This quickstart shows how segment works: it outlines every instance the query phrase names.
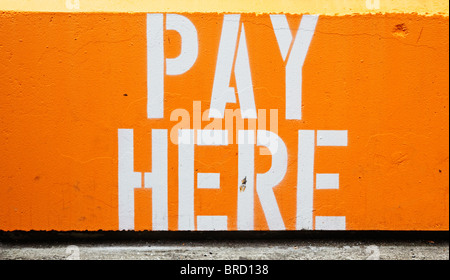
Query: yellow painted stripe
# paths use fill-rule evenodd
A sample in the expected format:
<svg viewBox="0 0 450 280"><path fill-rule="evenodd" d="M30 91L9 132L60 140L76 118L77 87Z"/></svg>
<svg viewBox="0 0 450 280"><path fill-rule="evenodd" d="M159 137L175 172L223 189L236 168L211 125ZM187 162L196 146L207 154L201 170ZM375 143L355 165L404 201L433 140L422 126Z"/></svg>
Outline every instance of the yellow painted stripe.
<svg viewBox="0 0 450 280"><path fill-rule="evenodd" d="M378 13L415 13L423 15L449 15L449 5L448 0L0 0L0 10L4 11L31 12L124 12L128 13L141 12L209 12L234 13L278 13L338 15Z"/></svg>

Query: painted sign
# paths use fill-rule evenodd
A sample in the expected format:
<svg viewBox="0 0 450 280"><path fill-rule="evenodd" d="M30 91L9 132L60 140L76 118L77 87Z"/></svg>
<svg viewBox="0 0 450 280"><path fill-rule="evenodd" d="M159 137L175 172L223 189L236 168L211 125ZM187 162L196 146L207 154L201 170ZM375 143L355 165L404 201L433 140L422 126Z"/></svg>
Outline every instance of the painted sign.
<svg viewBox="0 0 450 280"><path fill-rule="evenodd" d="M448 230L448 35L448 17L408 15L322 16L317 15L173 13L125 14L5 14L0 16L0 27L4 35L0 43L1 135L0 141L3 169L0 179L0 230L129 230L178 231L329 230Z"/></svg>

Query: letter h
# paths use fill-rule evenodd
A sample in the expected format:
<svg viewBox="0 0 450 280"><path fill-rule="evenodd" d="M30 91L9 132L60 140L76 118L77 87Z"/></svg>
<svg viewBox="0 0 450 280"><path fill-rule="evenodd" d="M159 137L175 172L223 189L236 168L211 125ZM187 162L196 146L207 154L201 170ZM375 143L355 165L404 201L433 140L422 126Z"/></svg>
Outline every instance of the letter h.
<svg viewBox="0 0 450 280"><path fill-rule="evenodd" d="M134 144L133 129L118 129L118 176L119 182L118 186L119 204L119 230L134 230L134 217L135 213L134 204L134 189L142 187L142 172L134 172ZM152 230L168 230L168 165L167 152L168 148L167 137L167 130L162 130L154 129L152 132L152 173L144 173L144 188L152 188Z"/></svg>

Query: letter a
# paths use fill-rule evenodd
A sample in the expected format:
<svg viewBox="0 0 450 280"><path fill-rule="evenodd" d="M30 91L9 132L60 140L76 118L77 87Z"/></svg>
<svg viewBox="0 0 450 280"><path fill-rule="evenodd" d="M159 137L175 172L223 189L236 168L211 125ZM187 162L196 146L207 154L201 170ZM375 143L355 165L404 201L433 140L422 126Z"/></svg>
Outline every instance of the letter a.
<svg viewBox="0 0 450 280"><path fill-rule="evenodd" d="M242 110L242 118L246 119L250 118L254 119L257 118L249 59L245 33L243 23L241 28L240 37L239 36L240 15L232 14L226 14L224 18L220 43L216 67L216 71L213 86L210 111L209 118L223 118L225 109L227 103L236 103L236 97L235 88L229 86L232 71L234 58L236 57L234 72L239 100Z"/></svg>

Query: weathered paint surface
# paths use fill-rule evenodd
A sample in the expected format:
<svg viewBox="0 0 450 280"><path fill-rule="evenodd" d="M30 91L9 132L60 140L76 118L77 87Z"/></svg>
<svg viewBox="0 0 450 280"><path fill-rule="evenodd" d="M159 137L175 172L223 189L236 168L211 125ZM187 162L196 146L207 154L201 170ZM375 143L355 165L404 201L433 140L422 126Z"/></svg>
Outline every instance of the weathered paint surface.
<svg viewBox="0 0 450 280"><path fill-rule="evenodd" d="M7 12L0 15L0 153L2 165L0 176L0 230L329 230L449 230L449 118L448 15L387 14L342 16L199 13L189 14L27 13Z"/></svg>
<svg viewBox="0 0 450 280"><path fill-rule="evenodd" d="M155 12L163 12L178 13L182 12L233 13L279 13L302 14L341 15L383 13L410 13L424 15L449 15L449 3L445 0L285 0L281 1L267 0L194 0L111 0L1 0L0 5L0 10L8 11L59 12L120 12L124 13Z"/></svg>

